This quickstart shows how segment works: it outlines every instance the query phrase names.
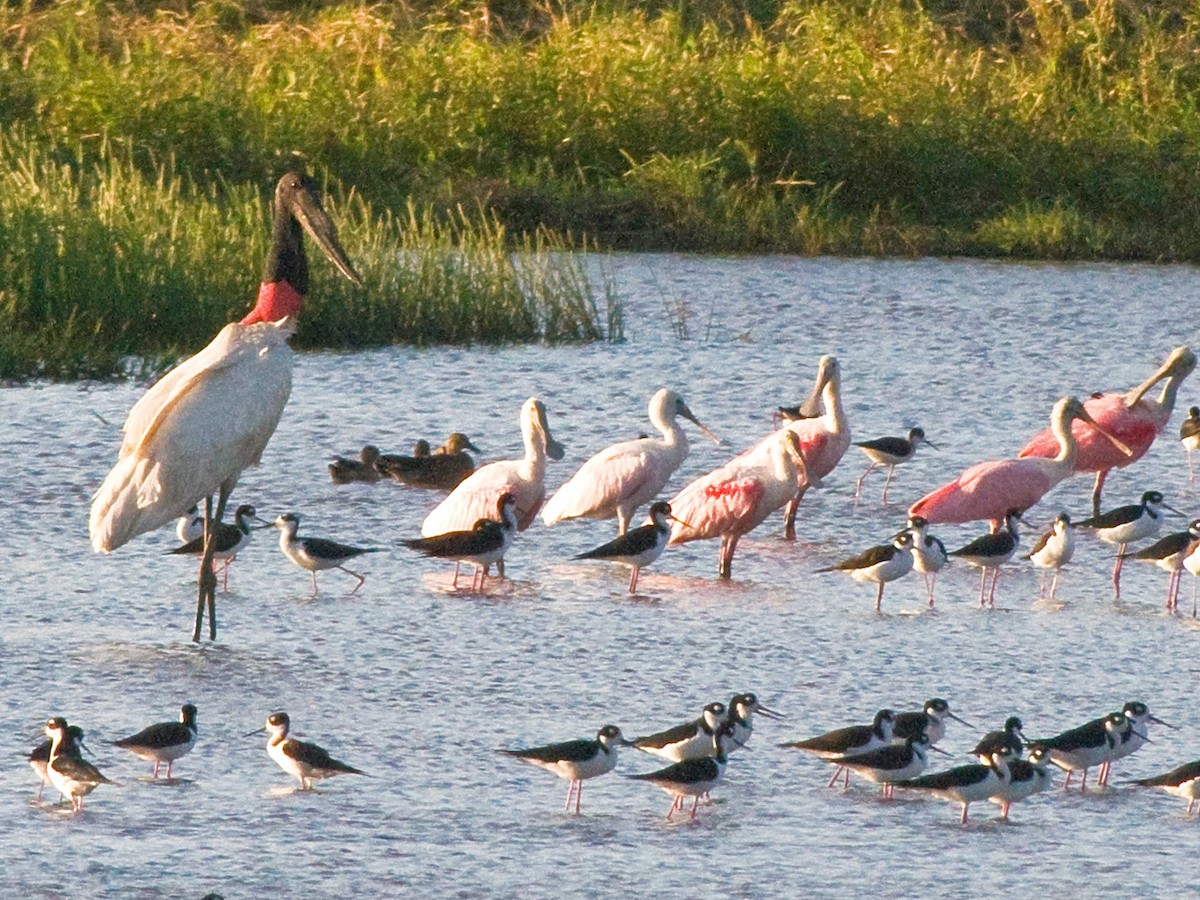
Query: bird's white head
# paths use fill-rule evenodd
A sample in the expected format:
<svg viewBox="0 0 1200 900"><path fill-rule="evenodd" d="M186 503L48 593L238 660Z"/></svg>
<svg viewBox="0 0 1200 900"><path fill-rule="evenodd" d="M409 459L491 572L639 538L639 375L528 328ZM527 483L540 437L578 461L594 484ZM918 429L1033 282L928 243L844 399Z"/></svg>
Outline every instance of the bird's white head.
<svg viewBox="0 0 1200 900"><path fill-rule="evenodd" d="M286 536L290 538L295 536L297 532L300 519L299 515L294 513L287 513L279 516L272 523L275 527L280 529Z"/></svg>

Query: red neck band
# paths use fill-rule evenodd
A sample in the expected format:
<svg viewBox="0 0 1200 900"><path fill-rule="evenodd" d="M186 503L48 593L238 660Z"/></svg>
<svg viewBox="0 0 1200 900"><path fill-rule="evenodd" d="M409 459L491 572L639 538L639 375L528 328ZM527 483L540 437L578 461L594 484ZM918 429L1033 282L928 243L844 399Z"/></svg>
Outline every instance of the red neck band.
<svg viewBox="0 0 1200 900"><path fill-rule="evenodd" d="M285 318L298 316L304 301L303 296L287 280L271 283L265 282L261 284L255 308L241 321L247 325L263 322L275 322Z"/></svg>

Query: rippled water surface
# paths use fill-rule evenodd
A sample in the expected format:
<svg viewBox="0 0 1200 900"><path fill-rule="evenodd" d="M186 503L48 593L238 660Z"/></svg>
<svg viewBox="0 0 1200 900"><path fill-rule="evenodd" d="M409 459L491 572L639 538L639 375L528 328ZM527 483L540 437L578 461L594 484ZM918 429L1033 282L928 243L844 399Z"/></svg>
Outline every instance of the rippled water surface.
<svg viewBox="0 0 1200 900"><path fill-rule="evenodd" d="M1113 548L1085 538L1061 584L1062 604L1037 603L1038 574L1015 565L1005 571L994 613L976 608L977 576L958 566L943 572L936 611L929 612L918 576L893 584L876 616L872 588L816 569L887 538L902 522L906 504L975 461L1012 455L1062 394L1134 386L1178 343L1200 343L1195 312L1200 277L1193 268L628 256L610 263L628 307L627 343L614 347L405 350L299 356L292 400L259 468L246 472L234 501L304 515L302 532L390 548L363 561L364 589L336 571L323 575L320 597L279 552L273 531L260 534L232 568L229 593L219 594L220 642L191 645L194 565L162 554L175 540L170 528L138 539L109 558L91 554L86 539L87 501L116 456L119 424L144 385L58 385L0 390L6 456L0 479L6 521L0 552L0 896L24 896L377 895L605 895L927 894L976 896L993 891L1172 896L1194 888L1198 822L1184 818L1184 801L1115 784L1199 757L1197 623L1162 612L1165 572L1131 565L1120 605L1108 589ZM879 476L856 509L852 492L863 461L857 450L803 503L797 544L784 544L778 515L740 544L732 584L717 583L715 542L675 547L643 575L637 599L625 595L626 570L567 561L612 536L609 522L530 528L509 552L507 580L480 596L449 592L450 568L397 548L439 496L386 484L334 487L324 463L371 440L391 452L462 429L493 459L519 455L518 407L530 394L543 399L568 457L547 470L553 488L599 448L647 429L645 401L658 386L674 386L726 444L717 448L697 434L674 489L766 434L774 404L798 402L825 352L841 358L847 411L857 440L922 425L938 448L898 471L889 508L878 505ZM1033 736L1056 732L1139 698L1178 727L1117 766L1111 790L1035 797L1001 825L991 804L979 804L965 829L950 805L905 796L887 804L860 782L845 792L826 790L827 766L775 745L868 718L880 707L910 708L942 695L976 730L952 723L942 746L960 755L1014 712ZM636 736L693 717L704 703L750 689L789 719L759 726L697 822L666 823L667 795L613 775L586 784L581 817L562 815L565 783L493 750L589 735L610 721ZM97 789L78 818L32 802L37 784L23 757L52 713L86 727L97 764L120 785ZM373 776L338 778L304 794L266 757L264 736L242 737L274 709L288 709L298 731ZM169 787L147 782L147 766L105 743L173 714L186 699L199 706L201 739ZM1176 411L1167 432L1140 463L1109 478L1109 506L1156 487L1189 516L1200 514L1200 494L1189 488ZM1029 517L1040 526L1062 508L1083 516L1091 483L1081 478L1062 483ZM649 771L655 760L627 750L618 772ZM954 547L980 530L949 526L938 532ZM1178 405L1200 403L1200 376L1192 377Z"/></svg>

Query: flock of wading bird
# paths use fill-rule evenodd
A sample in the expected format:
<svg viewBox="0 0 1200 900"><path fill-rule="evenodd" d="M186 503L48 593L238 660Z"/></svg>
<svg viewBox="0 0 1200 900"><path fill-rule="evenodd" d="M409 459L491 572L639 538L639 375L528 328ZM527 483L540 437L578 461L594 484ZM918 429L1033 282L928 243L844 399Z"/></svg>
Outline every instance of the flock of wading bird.
<svg viewBox="0 0 1200 900"><path fill-rule="evenodd" d="M1081 772L1079 791L1087 790L1088 770L1099 766L1096 784L1108 787L1112 763L1135 752L1150 740L1147 730L1152 723L1173 727L1154 716L1144 702L1130 701L1118 710L1046 739L1026 740L1020 718L1009 717L1001 730L986 734L970 753L979 761L924 775L930 751L951 755L938 748L949 719L970 725L953 713L947 700L934 697L921 710L898 713L882 708L870 724L847 726L812 738L779 744L810 754L836 767L827 785L848 787L851 773L882 787L883 799L892 799L898 787L961 804L961 824L967 824L970 803L988 800L1001 805L1001 818L1008 819L1010 805L1052 787L1052 766L1066 771L1065 792L1075 772ZM690 818L695 819L700 801L716 787L725 773L729 755L750 742L756 713L777 720L783 715L764 706L752 692L735 694L729 703L709 702L696 720L630 741L615 724L602 727L595 737L521 749L502 749L498 752L538 766L569 782L564 812L580 812L583 781L614 771L620 747L630 746L671 763L664 768L627 777L661 788L674 797L666 818L670 820L692 798ZM80 813L88 793L111 781L83 756L85 731L57 716L44 726L48 740L33 749L27 758L41 781L36 802L41 802L44 785L49 784ZM368 774L335 758L318 745L291 737L289 715L276 711L257 732L269 732L267 755L308 791L313 781L345 774ZM198 737L196 706L185 703L178 722L161 722L111 744L155 765L152 778L157 781L163 762L170 783L173 763L192 751ZM1187 799L1189 817L1200 798L1200 763L1199 759L1156 776L1127 782L1157 788Z"/></svg>
<svg viewBox="0 0 1200 900"><path fill-rule="evenodd" d="M799 501L837 466L852 442L841 398L841 371L836 358L822 358L812 394L800 407L780 410L786 424L729 462L683 488L669 503L655 500L689 451L681 417L710 435L675 392L660 390L651 398L649 414L660 435L619 443L594 456L545 503L545 463L564 457L540 401L530 398L520 411L525 457L474 468L469 439L454 435L439 454L422 447L411 457L385 457L368 447L359 461L339 460L331 469L334 480L390 478L454 489L423 522L422 537L403 542L423 554L475 565L477 590L491 565L501 570L506 549L540 512L546 525L573 518L618 518L619 536L578 558L614 560L633 567L629 591L636 591L638 570L656 559L669 543L720 538L719 576L729 578L738 540L783 506L790 538ZM275 187L273 237L255 309L153 385L129 412L117 462L93 498L88 528L95 551L109 553L134 537L178 519L185 552L201 555L194 638L199 641L205 613L215 640L216 557L231 558L248 537L257 513L249 504L238 508L233 526L222 526L225 507L243 469L258 463L290 396L293 356L288 344L309 287L305 232L345 278L361 285L310 178L290 172ZM1072 472L1097 472L1092 517L1076 524L1121 547L1113 578L1119 590L1120 565L1128 555L1153 561L1172 572L1171 607L1183 567L1197 574L1200 523L1130 555L1124 547L1157 531L1167 506L1161 494L1149 490L1136 505L1100 512L1100 493L1107 472L1139 460L1168 423L1181 384L1195 367L1195 355L1182 346L1146 381L1125 394L1096 394L1084 403L1068 396L1053 406L1050 429L1034 437L1016 458L978 464L911 506L908 527L891 541L828 568L880 586L916 568L926 575L933 604L933 575L953 555L982 568L981 605L987 598L987 577L1017 552L1020 515ZM886 786L924 790L962 804L990 798L1007 805L1049 785L1048 764L1073 772L1101 766L1100 783L1107 783L1109 764L1141 747L1153 717L1140 701L1035 745L1026 760L1017 719L976 747L980 763L924 776L926 755L943 736L949 705L933 699L919 712L897 715L882 709L873 722L786 745L837 763L848 782L849 771ZM602 728L596 738L505 752L569 779L568 803L579 809L582 781L613 770L618 747L630 743L673 762L660 771L635 776L673 794L672 815L692 796L692 813L724 773L727 755L748 742L756 713L775 716L747 692L705 708L698 720L629 743L615 725ZM30 754L30 763L79 810L86 794L108 780L82 756L82 732L57 716L44 727L50 741ZM290 738L288 714L276 711L266 721L269 755L307 790L314 779L361 772L315 745ZM169 769L196 741L195 707L187 704L178 723L159 723L115 744ZM298 515L277 516L284 554L314 575L372 550L298 535ZM914 428L907 436L858 443L871 462L857 484L877 465L889 468L884 501L895 467L912 459L925 434ZM1070 521L1062 515L1027 557L1055 573L1073 553ZM926 530L933 524L990 520L992 532L950 554ZM1142 782L1196 800L1200 763L1192 763ZM1200 444L1200 410L1193 409L1179 436L1190 453ZM651 501L649 524L630 528L636 509Z"/></svg>

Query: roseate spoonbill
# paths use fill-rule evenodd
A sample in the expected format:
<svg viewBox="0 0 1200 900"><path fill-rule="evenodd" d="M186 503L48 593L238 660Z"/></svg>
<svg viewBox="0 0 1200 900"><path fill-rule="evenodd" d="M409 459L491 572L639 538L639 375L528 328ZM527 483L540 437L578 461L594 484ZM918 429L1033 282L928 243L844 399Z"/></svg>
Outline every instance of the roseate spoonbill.
<svg viewBox="0 0 1200 900"><path fill-rule="evenodd" d="M728 720L733 727L734 746L731 751L745 746L753 734L753 714L760 714L772 720L778 720L785 717L781 714L764 706L753 692L747 692L733 696L728 705Z"/></svg>
<svg viewBox="0 0 1200 900"><path fill-rule="evenodd" d="M989 765L970 764L931 774L895 782L894 787L926 791L939 798L962 804L960 824L968 824L969 807L972 802L987 800L1005 788L1011 780L1009 761L1010 750L1005 749L994 754Z"/></svg>
<svg viewBox="0 0 1200 900"><path fill-rule="evenodd" d="M886 506L888 492L896 466L914 459L917 448L920 444L924 444L936 450L936 446L926 439L924 430L918 427L909 429L907 437L883 437L862 442L855 442L853 446L860 447L870 462L856 483L855 502L859 501L863 482L870 473L880 466L888 467L881 503Z"/></svg>
<svg viewBox="0 0 1200 900"><path fill-rule="evenodd" d="M275 712L268 717L264 728L250 732L247 736L264 732L269 732L267 748L268 755L288 774L299 779L301 791L311 790L313 780L330 778L342 774L367 775L363 771L331 757L329 753L318 745L289 737L290 719L286 712Z"/></svg>
<svg viewBox="0 0 1200 900"><path fill-rule="evenodd" d="M84 760L70 732L70 727L63 717L50 718L45 727L45 732L51 741L47 772L51 785L70 801L75 812L81 811L84 805L83 798L100 785L113 783L92 764Z"/></svg>
<svg viewBox="0 0 1200 900"><path fill-rule="evenodd" d="M196 722L197 708L188 702L181 707L179 720L156 723L130 736L113 742L113 746L127 750L139 758L154 763L153 779L158 779L161 764L165 762L167 766L166 779L171 780L173 762L188 754L194 747L198 734Z"/></svg>
<svg viewBox="0 0 1200 900"><path fill-rule="evenodd" d="M914 570L923 575L927 589L929 607L934 607L934 591L938 572L945 566L949 558L944 544L938 537L927 534L928 524L924 518L919 516L909 516L906 527L913 537Z"/></svg>
<svg viewBox="0 0 1200 900"><path fill-rule="evenodd" d="M208 536L215 539L215 527L222 519L227 500L244 468L257 464L278 423L291 392L293 355L286 342L294 330L308 287L308 265L303 238L305 230L345 278L359 286L363 283L340 247L333 224L321 204L315 182L305 175L290 172L279 181L275 190L273 237L255 309L240 322L226 325L206 348L178 365L152 386L132 408L124 426L124 438L117 462L93 498L89 522L91 544L97 552L111 553L135 536L162 526L204 499ZM198 641L207 603L210 639L216 639L215 598L216 581L211 554L206 552L200 566L197 612L193 640ZM212 494L218 497L213 514Z"/></svg>
<svg viewBox="0 0 1200 900"><path fill-rule="evenodd" d="M1083 770L1080 791L1086 790L1087 771L1111 760L1114 748L1122 741L1122 735L1131 731L1132 724L1124 713L1116 712L1094 720L1050 738L1035 740L1030 743L1030 749L1040 748L1045 751L1052 763L1065 771L1067 776L1062 790L1068 790L1073 772Z"/></svg>
<svg viewBox="0 0 1200 900"><path fill-rule="evenodd" d="M301 516L293 512L278 516L274 521L274 526L280 529L280 549L293 564L311 573L314 597L318 592L316 574L319 570L339 569L356 578L358 582L351 593L356 592L365 581L365 577L345 567L345 562L367 553L381 552L382 548L363 548L350 546L326 539L296 536Z"/></svg>
<svg viewBox="0 0 1200 900"><path fill-rule="evenodd" d="M53 741L46 740L34 748L29 754L27 758L31 766L40 779L38 792L35 802L41 802L45 785L50 783L48 769ZM71 752L82 758L82 750L86 749L83 743L85 735L83 729L72 724L66 731L70 741L64 744L64 753Z"/></svg>
<svg viewBox="0 0 1200 900"><path fill-rule="evenodd" d="M1019 536L1016 523L1022 519L1018 509L1009 509L1005 518L1006 528L1002 531L981 536L967 545L949 553L950 556L961 558L970 565L980 568L982 575L980 598L980 606L989 605L994 608L994 596L1001 566L1012 558L1019 544ZM986 605L985 600L989 569L993 572L991 591Z"/></svg>
<svg viewBox="0 0 1200 900"><path fill-rule="evenodd" d="M1099 440L1095 433L1080 426L1074 426L1079 447L1073 466L1074 472L1097 472L1092 498L1094 515L1100 515L1101 493L1108 472L1115 467L1126 467L1143 456L1157 435L1163 431L1173 410L1179 386L1196 367L1196 356L1187 346L1174 349L1164 364L1144 382L1125 394L1102 394L1086 401L1084 405L1096 425L1128 447L1128 454L1112 443ZM1052 457L1056 451L1054 437L1050 432L1044 431L1033 437L1019 453L1019 457ZM1166 380L1158 400L1146 398L1145 394L1155 385Z"/></svg>
<svg viewBox="0 0 1200 900"><path fill-rule="evenodd" d="M711 756L715 750L714 738L728 720L728 711L724 704L718 701L709 703L703 708L701 716L694 720L650 735L634 739L632 743L637 749L674 762L679 762L689 759Z"/></svg>
<svg viewBox="0 0 1200 900"><path fill-rule="evenodd" d="M542 520L548 525L574 518L608 519L616 516L620 535L627 533L631 516L641 505L655 499L690 451L687 436L676 420L680 417L693 423L716 443L720 442L694 415L679 395L667 389L660 389L651 397L648 407L649 417L662 436L617 443L592 456L546 503L542 511Z"/></svg>
<svg viewBox="0 0 1200 900"><path fill-rule="evenodd" d="M673 524L670 544L720 537L721 541L718 572L721 579L731 578L731 563L739 539L763 522L767 516L794 497L798 478L803 478L806 464L799 434L785 429L783 440L771 442L765 453L744 454L684 487L669 503L677 518Z"/></svg>
<svg viewBox="0 0 1200 900"><path fill-rule="evenodd" d="M992 754L1006 747L1010 749L1012 758L1019 758L1023 753L1024 747L1026 742L1022 732L1023 727L1020 718L1011 715L1005 722L1002 730L989 732L980 740L972 751L972 755L984 763L991 758Z"/></svg>
<svg viewBox="0 0 1200 900"><path fill-rule="evenodd" d="M1059 442L1059 454L1051 460L1038 456L979 463L967 469L953 481L933 491L913 504L908 513L921 516L931 523L962 523L983 519L991 520L993 530L997 530L1008 509L1015 508L1025 510L1039 502L1046 493L1074 471L1079 445L1071 427L1071 420L1083 420L1120 450L1129 451L1128 447L1097 424L1078 399L1067 397L1056 402L1051 414L1052 429Z"/></svg>
<svg viewBox="0 0 1200 900"><path fill-rule="evenodd" d="M1156 787L1172 795L1188 800L1187 815L1191 816L1200 796L1200 759L1182 765L1163 774L1142 779L1137 779L1130 782L1135 785L1147 787Z"/></svg>
<svg viewBox="0 0 1200 900"><path fill-rule="evenodd" d="M1049 599L1055 600L1057 582L1062 567L1071 561L1075 548L1075 537L1069 515L1062 511L1056 518L1049 529L1043 532L1036 540L1030 552L1023 557L1042 569L1042 574L1039 592L1039 599L1045 597L1047 574L1053 569L1053 576L1050 584Z"/></svg>
<svg viewBox="0 0 1200 900"><path fill-rule="evenodd" d="M1129 728L1121 731L1119 740L1114 746L1108 760L1103 763L1097 779L1097 784L1108 785L1111 772L1112 763L1130 755L1149 742L1148 732L1150 724L1159 724L1175 730L1174 726L1158 718L1151 713L1148 705L1140 701L1130 701L1122 707L1121 712L1129 722Z"/></svg>
<svg viewBox="0 0 1200 900"><path fill-rule="evenodd" d="M595 739L582 739L525 749L500 749L499 752L535 765L569 781L568 793L564 812L569 812L574 794L575 812L579 813L583 781L609 773L616 767L619 747L629 746L633 743L623 737L620 727L613 725L607 725L599 730Z"/></svg>
<svg viewBox="0 0 1200 900"><path fill-rule="evenodd" d="M850 771L873 783L882 784L882 799L893 799L893 783L920 775L926 768L928 751L932 749L940 753L944 753L931 745L929 738L924 733L907 737L903 742L882 747L860 754L845 757L835 761L839 768Z"/></svg>
<svg viewBox="0 0 1200 900"><path fill-rule="evenodd" d="M497 505L497 520L480 519L471 530L449 532L445 534L415 539L403 540L402 544L427 556L472 564L476 567L471 586L472 591L482 590L486 574L490 566L501 562L517 530L516 501L512 494L506 493L501 495ZM458 570L457 564L452 588L457 590Z"/></svg>
<svg viewBox="0 0 1200 900"><path fill-rule="evenodd" d="M1193 462L1193 453L1200 449L1200 407L1193 406L1189 408L1188 416L1180 426L1180 440L1188 456L1189 474L1189 483L1195 483L1196 477Z"/></svg>
<svg viewBox="0 0 1200 900"><path fill-rule="evenodd" d="M666 819L671 820L674 813L682 810L685 796L694 797L690 818L695 819L700 798L709 794L723 776L727 762L727 755L734 746L731 724L725 723L713 737L711 754L705 757L687 759L655 772L629 776L633 780L648 781L675 797Z"/></svg>
<svg viewBox="0 0 1200 900"><path fill-rule="evenodd" d="M898 579L910 572L913 566L912 535L906 531L897 535L891 543L874 546L861 553L827 567L816 569L818 573L838 571L843 572L858 582L872 582L878 585L875 609L880 612L885 584Z"/></svg>
<svg viewBox="0 0 1200 900"><path fill-rule="evenodd" d="M782 743L780 747L797 749L814 755L822 759L833 761L868 752L893 743L895 713L889 709L881 709L875 715L871 725L856 725L839 728L806 740ZM827 785L832 788L844 775L844 786L848 786L850 771L839 765Z"/></svg>
<svg viewBox="0 0 1200 900"><path fill-rule="evenodd" d="M768 436L742 455L760 459L770 453L772 447L782 441L786 434L794 434L799 438L805 465L797 474L796 490L788 502L785 514L785 540L795 540L795 519L798 506L808 488L818 483L835 468L850 445L851 437L850 429L841 400L841 370L837 359L829 354L819 360L817 377L810 395L801 408L807 413L814 413L819 409L818 398L824 407L824 413L814 418L806 418L789 421L783 428ZM677 510L685 519L689 518L686 512Z"/></svg>
<svg viewBox="0 0 1200 900"><path fill-rule="evenodd" d="M1138 551L1120 554L1124 558L1130 558L1152 564L1169 573L1166 600L1166 610L1176 610L1178 605L1178 594L1184 567L1184 561L1192 549L1193 544L1200 539L1200 518L1191 522L1187 530L1166 535L1149 546Z"/></svg>
<svg viewBox="0 0 1200 900"><path fill-rule="evenodd" d="M535 398L529 398L522 406L520 420L526 454L521 459L496 461L481 467L458 485L425 519L420 532L425 537L471 529L478 520L493 515L500 497L504 493L512 494L516 502L518 530L523 531L533 522L545 498L544 477L546 460L561 460L565 449L551 436L544 404Z"/></svg>
<svg viewBox="0 0 1200 900"><path fill-rule="evenodd" d="M1035 748L1027 759L1013 758L1009 761L1010 781L1002 787L998 793L989 798L990 802L999 804L1001 808L1001 819L1007 821L1011 805L1033 795L1051 789L1053 782L1048 752L1042 748Z"/></svg>
<svg viewBox="0 0 1200 900"><path fill-rule="evenodd" d="M1157 491L1147 491L1142 496L1140 503L1122 506L1101 515L1078 522L1075 527L1093 531L1102 541L1118 545L1118 552L1112 575L1116 598L1120 598L1120 577L1127 545L1133 542L1157 534L1161 526L1165 510L1176 511L1166 505L1162 494Z"/></svg>
<svg viewBox="0 0 1200 900"><path fill-rule="evenodd" d="M345 484L357 482L375 483L384 477L377 467L381 455L379 449L373 445L365 445L361 450L358 459L335 456L334 461L328 464L328 468L332 481L336 484Z"/></svg>
<svg viewBox="0 0 1200 900"><path fill-rule="evenodd" d="M384 455L377 465L381 472L391 477L396 481L410 486L452 490L475 471L475 461L467 451L480 452L466 435L460 432L455 432L448 436L447 441L432 454L427 452L422 456L414 452L412 457L397 455ZM427 451L429 443L423 442Z"/></svg>
<svg viewBox="0 0 1200 900"><path fill-rule="evenodd" d="M649 512L650 522L623 534L602 546L572 557L576 560L594 559L615 561L632 567L628 591L632 595L636 590L640 569L651 564L659 558L666 548L669 538L672 517L670 504L660 501L651 505Z"/></svg>
<svg viewBox="0 0 1200 900"><path fill-rule="evenodd" d="M937 744L945 735L947 719L951 719L969 727L975 727L951 712L949 701L942 698L931 698L924 703L921 710L897 713L893 723L893 739L902 740L920 734L928 735L932 744Z"/></svg>

